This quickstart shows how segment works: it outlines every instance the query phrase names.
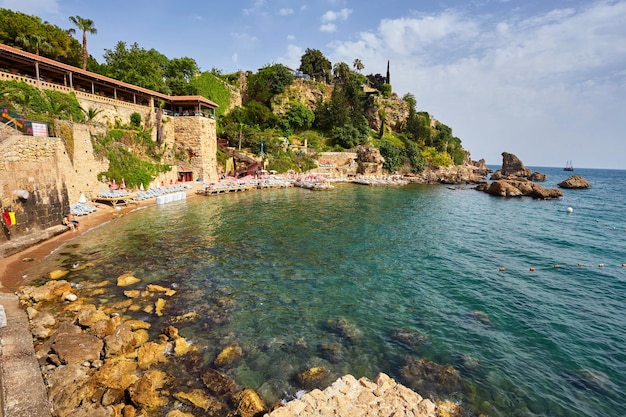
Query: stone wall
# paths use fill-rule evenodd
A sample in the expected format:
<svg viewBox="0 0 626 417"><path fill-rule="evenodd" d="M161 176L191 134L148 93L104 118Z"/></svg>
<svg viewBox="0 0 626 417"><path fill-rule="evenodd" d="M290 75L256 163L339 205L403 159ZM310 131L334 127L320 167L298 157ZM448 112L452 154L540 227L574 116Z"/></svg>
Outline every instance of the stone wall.
<svg viewBox="0 0 626 417"><path fill-rule="evenodd" d="M108 170L109 160L96 158L94 154L91 138L98 135L105 135L107 130L105 126L94 124L80 124L61 121L57 121L54 126L54 136L61 137L59 153L63 155L59 160L58 170L61 178L65 181L70 204L77 203L81 193L89 200L97 196L99 192L108 189L107 185L98 181L98 173Z"/></svg>
<svg viewBox="0 0 626 417"><path fill-rule="evenodd" d="M101 124L82 124L58 121L52 125L52 137L45 138L22 135L11 129L3 128L0 137L0 210L15 213L16 225L6 226L3 221L0 245L12 239L40 234L46 229L61 224L62 219L69 211L71 205L77 203L82 193L89 201L108 186L98 180L98 173L108 170L108 161L97 158L93 153L92 137L106 134L107 127ZM192 169L194 179L199 178L206 182L217 181L216 145L216 120L204 117L191 116L187 117L170 117L164 125L164 146L169 149L180 148L189 159L190 166L185 167L174 165L172 171L162 175L153 183L176 181L179 169ZM129 107L118 116L110 108L103 114L129 118L122 123L127 123L134 109ZM18 190L28 191L28 199L18 198ZM154 114L147 119L154 124Z"/></svg>
<svg viewBox="0 0 626 417"><path fill-rule="evenodd" d="M172 117L173 136L176 145L184 151L190 163L194 179L199 178L204 182L212 182L217 181L217 160L216 156L217 148L216 123L214 119L204 117L192 116L186 117ZM169 142L173 138L167 135Z"/></svg>
<svg viewBox="0 0 626 417"><path fill-rule="evenodd" d="M16 224L8 226L2 220L2 232L0 236L0 243L40 231L61 223L64 214L68 212L70 201L64 175L59 169L60 166L72 164L67 155L63 153L64 146L59 138L46 138L27 136L16 134L4 140L0 145L0 185L1 207L2 211L14 212ZM19 197L24 195L23 190L28 193L27 198Z"/></svg>

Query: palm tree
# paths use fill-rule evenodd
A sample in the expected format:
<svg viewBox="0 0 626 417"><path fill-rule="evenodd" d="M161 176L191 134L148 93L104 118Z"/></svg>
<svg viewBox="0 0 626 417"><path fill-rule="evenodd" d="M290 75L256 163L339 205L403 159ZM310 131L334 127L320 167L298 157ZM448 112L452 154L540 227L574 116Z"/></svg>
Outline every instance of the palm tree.
<svg viewBox="0 0 626 417"><path fill-rule="evenodd" d="M16 43L20 43L27 49L34 50L35 54L39 55L40 51L45 52L51 51L52 47L46 40L43 36L34 34L28 35L21 33L15 38Z"/></svg>
<svg viewBox="0 0 626 417"><path fill-rule="evenodd" d="M356 58L353 63L353 68L358 72L360 72L364 67L364 66L361 60L357 58Z"/></svg>
<svg viewBox="0 0 626 417"><path fill-rule="evenodd" d="M82 45L82 69L86 71L87 59L87 33L96 34L97 32L96 28L93 26L94 22L90 19L85 19L79 16L70 16L70 21L74 23L83 34Z"/></svg>

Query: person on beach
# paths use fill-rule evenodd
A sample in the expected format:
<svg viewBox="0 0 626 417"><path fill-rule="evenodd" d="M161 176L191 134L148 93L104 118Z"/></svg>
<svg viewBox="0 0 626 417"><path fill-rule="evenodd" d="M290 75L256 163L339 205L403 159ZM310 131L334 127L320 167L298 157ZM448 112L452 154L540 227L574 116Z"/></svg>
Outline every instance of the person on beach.
<svg viewBox="0 0 626 417"><path fill-rule="evenodd" d="M69 213L63 220L63 224L67 225L72 231L73 232L77 230L78 230L79 223L76 219L74 214L73 213Z"/></svg>

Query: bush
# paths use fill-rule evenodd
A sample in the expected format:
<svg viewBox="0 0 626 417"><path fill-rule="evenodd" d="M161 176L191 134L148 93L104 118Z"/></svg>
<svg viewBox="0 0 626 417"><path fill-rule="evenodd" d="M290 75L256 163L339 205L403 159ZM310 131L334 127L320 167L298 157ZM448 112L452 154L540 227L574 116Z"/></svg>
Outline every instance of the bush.
<svg viewBox="0 0 626 417"><path fill-rule="evenodd" d="M142 118L141 116L138 112L133 112L130 117L130 123L132 127L139 128L141 125Z"/></svg>

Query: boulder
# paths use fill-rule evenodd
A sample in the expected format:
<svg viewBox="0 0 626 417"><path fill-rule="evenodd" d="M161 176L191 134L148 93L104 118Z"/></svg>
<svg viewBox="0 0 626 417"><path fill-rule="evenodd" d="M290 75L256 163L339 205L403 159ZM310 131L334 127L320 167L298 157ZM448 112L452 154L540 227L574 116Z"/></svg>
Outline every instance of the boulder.
<svg viewBox="0 0 626 417"><path fill-rule="evenodd" d="M250 388L247 388L233 395L233 399L236 408L235 415L242 417L254 417L263 415L266 410L267 412L267 407L256 391Z"/></svg>
<svg viewBox="0 0 626 417"><path fill-rule="evenodd" d="M535 171L528 177L529 180L535 182L545 182L547 179L547 175L539 172Z"/></svg>
<svg viewBox="0 0 626 417"><path fill-rule="evenodd" d="M210 392L216 395L221 395L234 392L236 387L234 382L230 378L224 374L214 369L208 368L203 373L201 378L203 382Z"/></svg>
<svg viewBox="0 0 626 417"><path fill-rule="evenodd" d="M77 363L82 363L86 361L92 361L99 360L103 346L103 341L94 336L86 334L73 334L58 338L53 345L53 350L58 356L62 363L66 364Z"/></svg>
<svg viewBox="0 0 626 417"><path fill-rule="evenodd" d="M168 397L164 396L160 391L165 385L167 381L167 375L164 371L152 370L147 372L138 380L128 388L128 392L134 405L151 410L164 406L168 403Z"/></svg>
<svg viewBox="0 0 626 417"><path fill-rule="evenodd" d="M519 158L513 154L502 152L503 160L501 170L496 170L490 177L491 181L496 181L504 179L514 180L527 179L534 182L545 182L548 176L539 172L534 172L525 166Z"/></svg>
<svg viewBox="0 0 626 417"><path fill-rule="evenodd" d="M37 287L31 286L21 287L17 294L22 303L27 303L31 300L35 302L46 301L57 299L61 300L64 294L71 291L71 287L68 281L62 280L57 281L47 281L44 285Z"/></svg>
<svg viewBox="0 0 626 417"><path fill-rule="evenodd" d="M191 404L206 411L211 410L212 415L227 415L227 405L219 400L209 395L208 393L201 389L195 389L187 392L178 392L173 394L173 397L183 402Z"/></svg>
<svg viewBox="0 0 626 417"><path fill-rule="evenodd" d="M574 175L563 181L558 184L559 187L569 189L585 189L591 187L591 184L581 176L577 175Z"/></svg>
<svg viewBox="0 0 626 417"><path fill-rule="evenodd" d="M329 370L322 366L317 366L306 370L298 375L298 381L303 388L307 389L311 389L322 386L329 385L332 380L332 375Z"/></svg>
<svg viewBox="0 0 626 417"><path fill-rule="evenodd" d="M515 155L507 152L503 152L502 155L503 159L501 171L502 175L506 177L514 176L526 178L530 177L532 173L532 170L524 166L521 160Z"/></svg>
<svg viewBox="0 0 626 417"><path fill-rule="evenodd" d="M217 367L229 367L240 360L242 358L243 352L242 348L238 344L233 344L223 349L218 355L214 361L214 365Z"/></svg>
<svg viewBox="0 0 626 417"><path fill-rule="evenodd" d="M529 196L538 199L550 199L562 197L562 191L553 188L549 189L544 188L537 184L521 179L523 180L501 180L495 181L487 186L478 187L475 189L486 192L491 195L505 197L514 197Z"/></svg>
<svg viewBox="0 0 626 417"><path fill-rule="evenodd" d="M95 377L100 385L108 388L125 390L126 389L137 381L138 377L135 373L137 370L137 365L136 361L128 359L121 359L119 360L110 360L104 363L104 364L95 375Z"/></svg>

